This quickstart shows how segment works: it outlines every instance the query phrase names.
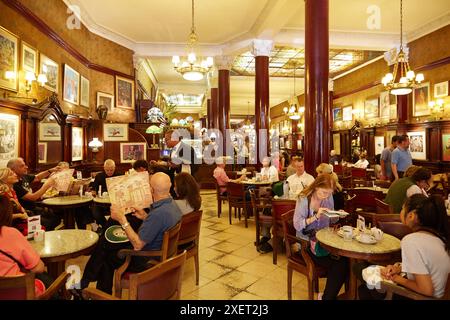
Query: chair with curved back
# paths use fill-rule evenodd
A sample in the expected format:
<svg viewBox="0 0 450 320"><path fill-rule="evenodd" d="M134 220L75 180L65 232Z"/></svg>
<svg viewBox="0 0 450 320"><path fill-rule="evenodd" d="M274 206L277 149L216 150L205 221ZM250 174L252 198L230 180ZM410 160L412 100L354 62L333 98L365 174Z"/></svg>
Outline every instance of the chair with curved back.
<svg viewBox="0 0 450 320"><path fill-rule="evenodd" d="M281 215L284 239L286 250L286 254L288 262L287 267L287 280L288 300L292 300L292 281L293 271L296 271L306 276L308 287L308 298L313 301L314 297L314 292L318 292L318 279L326 277L327 273L326 269L315 264L307 251L308 243L306 240L296 237L296 231L293 225L294 210L291 210ZM300 243L300 250L294 248Z"/></svg>
<svg viewBox="0 0 450 320"><path fill-rule="evenodd" d="M389 205L389 204L380 199L376 198L375 197L376 209L377 214L393 214L394 212L393 207Z"/></svg>
<svg viewBox="0 0 450 320"><path fill-rule="evenodd" d="M375 199L384 199L384 195L382 191L379 191L367 189L348 189L347 192L351 199L347 201L346 206L346 211L358 215L363 215L366 219L366 223L372 223L372 216L377 212L377 207Z"/></svg>
<svg viewBox="0 0 450 320"><path fill-rule="evenodd" d="M129 300L178 300L180 299L184 269L186 258L186 251L183 251L182 253L166 260L153 267L142 272L130 275L129 284ZM83 298L89 300L121 300L116 296L112 296L94 288L88 287L83 290Z"/></svg>
<svg viewBox="0 0 450 320"><path fill-rule="evenodd" d="M178 252L179 254L186 250L187 254L186 259L189 259L190 257L194 257L195 268L196 274L196 286L199 282L199 239L201 227L202 215L202 210L199 210L186 214L182 217L181 226L179 234L178 245Z"/></svg>
<svg viewBox="0 0 450 320"><path fill-rule="evenodd" d="M217 210L218 218L220 218L222 210L222 203L228 199L227 195L222 195L221 192L221 186L218 185L217 181L215 181L216 192L217 204Z"/></svg>
<svg viewBox="0 0 450 320"><path fill-rule="evenodd" d="M148 263L149 268L172 257L177 253L179 234L181 226L181 221L174 226L164 232L162 244L160 250L151 250L147 251L143 250L138 251L131 249L123 249L118 252L118 258L125 258L125 262L114 272L114 283L115 291L114 289L115 296L120 298L122 294L122 289L129 288L129 279L134 273L126 271L130 263L133 256L153 258L153 260L149 260ZM136 274L143 273L141 272Z"/></svg>
<svg viewBox="0 0 450 320"><path fill-rule="evenodd" d="M241 210L243 210L245 222L245 227L248 228L248 218L249 216L247 208L250 203L247 202L244 185L239 183L231 182L227 182L227 194L229 206L229 223L232 224L232 209L234 209L235 215L236 218L236 210L238 213L239 221L241 217Z"/></svg>
<svg viewBox="0 0 450 320"><path fill-rule="evenodd" d="M0 300L47 300L60 291L64 291L66 282L71 275L65 272L64 272L47 288L43 294L37 297L35 295L35 274L30 272L20 276L14 276L0 277Z"/></svg>
<svg viewBox="0 0 450 320"><path fill-rule="evenodd" d="M280 242L284 236L282 223L281 216L285 213L291 210L295 209L296 204L296 200L276 199L272 199L272 218L273 216L272 230L273 242L272 240L273 248L273 264L277 264L278 247Z"/></svg>
<svg viewBox="0 0 450 320"><path fill-rule="evenodd" d="M450 300L450 273L447 278L446 287L444 293L442 297L438 299L436 298L423 295L404 287L399 285L387 282L381 282L381 289L386 291L386 296L385 300L392 300L393 294L405 297L409 299L416 300Z"/></svg>
<svg viewBox="0 0 450 320"><path fill-rule="evenodd" d="M261 196L261 189L250 189L249 191L251 199L252 207L255 219L256 231L256 238L255 245L257 248L260 244L260 228L263 226L270 227L272 224L272 219L273 221L272 215L266 215L262 213L265 211L271 211L272 206L271 203L272 197L265 197Z"/></svg>
<svg viewBox="0 0 450 320"><path fill-rule="evenodd" d="M368 186L366 185L367 179L367 173L366 169L358 168L353 168L352 166L351 170L351 174L352 180L351 185L352 183L352 187L359 186ZM371 186L371 181L370 184Z"/></svg>
<svg viewBox="0 0 450 320"><path fill-rule="evenodd" d="M412 230L406 225L402 223L399 214L378 214L373 216L373 221L374 225L380 229L385 233L389 234L401 240L403 237L412 232Z"/></svg>

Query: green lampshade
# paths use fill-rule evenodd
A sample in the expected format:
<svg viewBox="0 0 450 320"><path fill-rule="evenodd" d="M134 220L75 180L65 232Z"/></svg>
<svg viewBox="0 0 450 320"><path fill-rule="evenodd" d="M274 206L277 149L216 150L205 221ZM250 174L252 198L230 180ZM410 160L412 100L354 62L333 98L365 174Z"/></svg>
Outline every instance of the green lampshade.
<svg viewBox="0 0 450 320"><path fill-rule="evenodd" d="M159 127L155 125L152 125L146 129L146 133L151 134L159 134L163 132L163 128Z"/></svg>

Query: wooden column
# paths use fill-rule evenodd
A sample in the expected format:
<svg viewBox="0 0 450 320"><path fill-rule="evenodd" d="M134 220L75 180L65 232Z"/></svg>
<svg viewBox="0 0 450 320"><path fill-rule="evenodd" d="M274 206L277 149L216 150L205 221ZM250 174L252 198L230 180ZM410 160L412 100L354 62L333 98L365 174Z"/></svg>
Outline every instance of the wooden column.
<svg viewBox="0 0 450 320"><path fill-rule="evenodd" d="M299 120L291 120L292 122L292 154L296 154L298 150L297 144L298 136L299 138L298 131L298 126Z"/></svg>
<svg viewBox="0 0 450 320"><path fill-rule="evenodd" d="M211 128L216 129L218 129L219 121L218 99L218 88L211 88L211 110L212 120L212 124Z"/></svg>
<svg viewBox="0 0 450 320"><path fill-rule="evenodd" d="M223 136L223 145L226 146L226 130L230 128L230 72L234 59L233 57L229 56L216 56L215 61L216 67L218 71L218 88L219 92L218 94L219 120L218 127L221 132Z"/></svg>
<svg viewBox="0 0 450 320"><path fill-rule="evenodd" d="M212 117L211 102L211 98L207 99L207 127L208 129L212 128L212 123L213 119Z"/></svg>
<svg viewBox="0 0 450 320"><path fill-rule="evenodd" d="M317 165L328 160L329 137L330 133L329 124L329 107L328 90L329 68L329 4L328 0L305 0L305 32L306 36L305 47L305 131L304 148L305 168L308 173L313 173Z"/></svg>
<svg viewBox="0 0 450 320"><path fill-rule="evenodd" d="M269 59L273 46L273 41L269 40L254 40L253 45L253 54L255 58L255 123L256 137L257 167L259 167L263 159L268 154L260 154L260 150L265 145L268 153L270 152L269 147L269 67ZM265 133L260 130L266 130Z"/></svg>

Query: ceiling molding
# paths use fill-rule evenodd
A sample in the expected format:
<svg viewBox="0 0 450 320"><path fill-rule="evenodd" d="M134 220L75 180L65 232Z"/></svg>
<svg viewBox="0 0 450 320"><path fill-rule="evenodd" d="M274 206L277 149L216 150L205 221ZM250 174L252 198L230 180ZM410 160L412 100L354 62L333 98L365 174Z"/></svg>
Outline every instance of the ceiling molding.
<svg viewBox="0 0 450 320"><path fill-rule="evenodd" d="M411 42L420 38L426 35L442 28L448 25L449 25L450 17L450 12L447 12L447 13L425 24L413 31L407 33L407 37L408 41L406 42Z"/></svg>

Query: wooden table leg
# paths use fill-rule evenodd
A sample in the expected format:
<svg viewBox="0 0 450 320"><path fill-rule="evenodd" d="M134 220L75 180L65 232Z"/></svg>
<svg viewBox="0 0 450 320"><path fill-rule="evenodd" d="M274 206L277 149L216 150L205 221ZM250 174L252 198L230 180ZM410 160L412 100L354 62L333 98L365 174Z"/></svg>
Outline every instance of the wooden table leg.
<svg viewBox="0 0 450 320"><path fill-rule="evenodd" d="M352 258L349 258L349 286L347 294L347 299L350 300L354 300L356 299L357 281L356 275L353 272L353 265L355 264L356 260Z"/></svg>
<svg viewBox="0 0 450 320"><path fill-rule="evenodd" d="M53 280L57 279L59 275L63 273L65 270L65 261L61 261L57 262L46 263L48 273L53 279Z"/></svg>
<svg viewBox="0 0 450 320"><path fill-rule="evenodd" d="M67 208L65 209L64 210L64 229L74 229L75 227L74 217L73 213L73 209Z"/></svg>

